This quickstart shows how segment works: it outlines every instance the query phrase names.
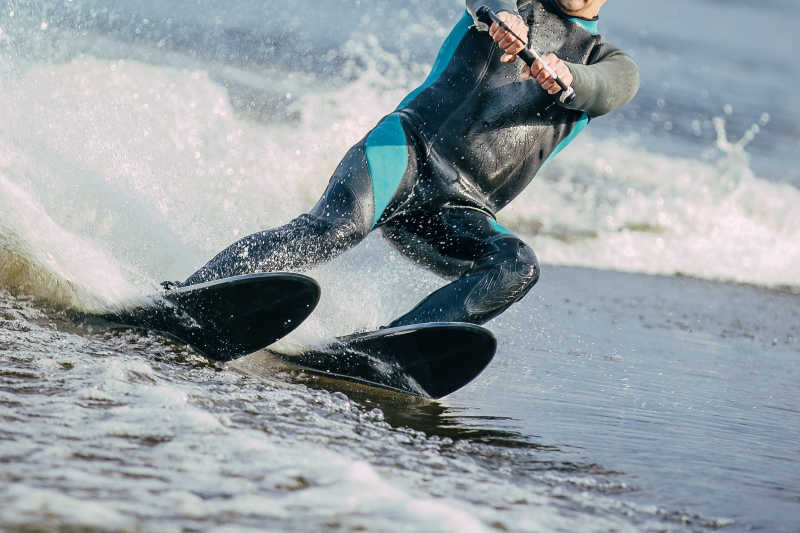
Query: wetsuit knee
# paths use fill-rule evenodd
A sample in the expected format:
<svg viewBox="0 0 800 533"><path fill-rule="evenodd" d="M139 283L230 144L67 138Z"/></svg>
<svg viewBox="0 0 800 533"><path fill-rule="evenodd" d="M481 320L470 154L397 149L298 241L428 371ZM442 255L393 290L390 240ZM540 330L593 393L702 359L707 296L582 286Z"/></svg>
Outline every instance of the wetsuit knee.
<svg viewBox="0 0 800 533"><path fill-rule="evenodd" d="M508 266L508 271L514 273L518 287L521 292L520 298L526 293L535 285L539 278L540 274L540 269L538 260L532 248L522 241L516 238L510 239L506 238L501 246L505 249L502 256Z"/></svg>
<svg viewBox="0 0 800 533"><path fill-rule="evenodd" d="M388 325L392 327L425 322L442 321L468 322L478 324L482 324L498 315L526 295L539 278L539 265L533 250L520 240L512 235L499 235L485 242L486 250L461 277L430 295L413 309Z"/></svg>
<svg viewBox="0 0 800 533"><path fill-rule="evenodd" d="M538 260L533 250L526 244L515 236L504 235L493 238L489 243L489 250L474 266L470 273L485 272L482 280L473 287L466 299L465 306L469 314L476 316L493 316L524 297L539 279L540 271Z"/></svg>
<svg viewBox="0 0 800 533"><path fill-rule="evenodd" d="M487 242L487 251L476 262L475 269L492 268L500 265L506 267L510 272L514 272L526 280L527 285L532 286L539 278L539 263L534 251L525 243L515 236L511 235L500 235Z"/></svg>

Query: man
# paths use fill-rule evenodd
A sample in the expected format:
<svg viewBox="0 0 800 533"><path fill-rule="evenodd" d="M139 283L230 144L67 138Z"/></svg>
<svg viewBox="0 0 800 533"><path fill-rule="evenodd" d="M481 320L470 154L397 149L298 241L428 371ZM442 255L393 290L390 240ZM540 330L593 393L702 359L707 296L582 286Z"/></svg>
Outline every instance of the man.
<svg viewBox="0 0 800 533"><path fill-rule="evenodd" d="M245 273L306 269L328 260L362 240L371 231L379 227L391 243L409 258L452 280L388 326L395 326L434 321L486 322L523 297L536 282L540 271L533 250L495 220L495 215L527 186L547 159L562 149L592 119L628 102L638 90L638 69L625 53L604 42L597 32L597 15L605 0L467 0L467 11L443 44L428 79L346 154L314 209L283 226L250 235L228 247L185 281L187 285ZM524 45L495 23L488 27L474 18L482 4L492 8L515 34L530 41L536 51L550 52L542 58L578 96L568 106L553 99L560 88L538 60L531 69L514 61Z"/></svg>

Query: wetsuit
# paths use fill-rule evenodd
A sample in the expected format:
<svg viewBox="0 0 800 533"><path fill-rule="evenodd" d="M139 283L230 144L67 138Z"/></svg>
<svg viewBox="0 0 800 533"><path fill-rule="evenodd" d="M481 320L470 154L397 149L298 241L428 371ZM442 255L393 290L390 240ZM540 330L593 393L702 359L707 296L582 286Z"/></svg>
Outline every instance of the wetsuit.
<svg viewBox="0 0 800 533"><path fill-rule="evenodd" d="M389 325L393 326L432 321L486 322L523 297L538 279L539 267L533 249L495 221L495 215L527 186L541 166L584 129L589 120L628 102L638 90L638 68L624 52L604 42L596 30L597 21L567 17L551 0L467 0L467 11L443 44L428 78L345 155L316 206L286 225L250 235L228 247L184 283L191 284L244 273L306 269L330 259L362 240L371 231L378 227L400 252L452 281ZM541 53L553 52L566 62L573 75L576 100L569 106L559 104L533 80L521 82L521 62L500 63L501 51L472 14L482 5L520 15L530 27L529 42Z"/></svg>

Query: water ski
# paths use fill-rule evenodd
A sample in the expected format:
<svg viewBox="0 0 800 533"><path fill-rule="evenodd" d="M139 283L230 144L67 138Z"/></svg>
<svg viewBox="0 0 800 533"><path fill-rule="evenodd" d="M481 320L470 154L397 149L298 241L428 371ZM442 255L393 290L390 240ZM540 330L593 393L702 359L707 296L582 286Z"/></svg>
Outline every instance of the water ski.
<svg viewBox="0 0 800 533"><path fill-rule="evenodd" d="M157 295L134 307L101 315L97 318L122 326L155 331L174 338L189 345L202 354L217 361L228 361L264 348L295 329L313 311L320 297L320 288L314 280L306 276L289 273L261 273L234 277L168 290L162 295Z"/></svg>
<svg viewBox="0 0 800 533"><path fill-rule="evenodd" d="M464 386L481 373L493 357L496 349L496 339L490 331L477 325L462 323L427 323L386 329L343 337L325 346L296 355L285 354L270 350L272 354L293 365L320 375L355 382L404 393L436 399L447 395Z"/></svg>

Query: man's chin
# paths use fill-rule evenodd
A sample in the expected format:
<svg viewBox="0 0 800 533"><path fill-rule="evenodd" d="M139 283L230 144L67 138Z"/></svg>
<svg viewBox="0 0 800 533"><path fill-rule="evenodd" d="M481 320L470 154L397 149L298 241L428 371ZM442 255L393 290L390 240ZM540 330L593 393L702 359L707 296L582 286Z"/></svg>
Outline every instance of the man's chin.
<svg viewBox="0 0 800 533"><path fill-rule="evenodd" d="M559 7L565 12L569 14L579 11L586 7L588 2L585 0L555 0Z"/></svg>

